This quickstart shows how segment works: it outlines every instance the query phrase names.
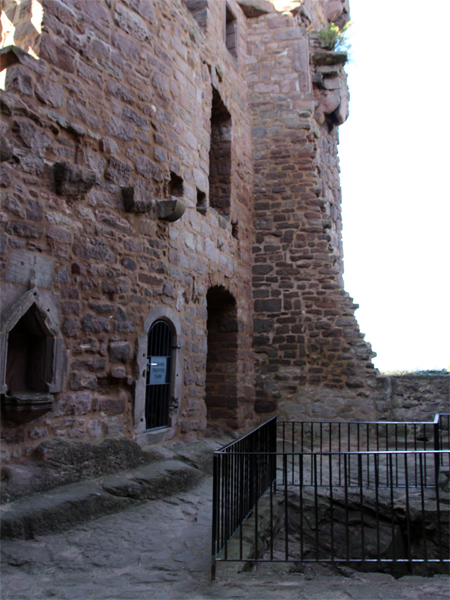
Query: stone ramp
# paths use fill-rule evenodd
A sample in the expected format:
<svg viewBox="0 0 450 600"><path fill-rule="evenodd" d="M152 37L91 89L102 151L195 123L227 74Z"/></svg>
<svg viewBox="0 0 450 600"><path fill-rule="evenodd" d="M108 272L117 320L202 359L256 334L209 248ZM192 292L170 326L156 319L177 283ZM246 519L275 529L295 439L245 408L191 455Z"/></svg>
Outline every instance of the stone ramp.
<svg viewBox="0 0 450 600"><path fill-rule="evenodd" d="M27 497L5 505L0 508L2 538L18 538L29 539L39 535L63 531L78 524L109 514L130 508L149 500L155 500L169 496L178 491L183 491L199 482L203 475L202 471L178 460L169 460L159 463L143 466L130 472L107 476L99 481L86 481Z"/></svg>
<svg viewBox="0 0 450 600"><path fill-rule="evenodd" d="M82 523L89 522L102 516L123 511L147 502L171 497L173 494L186 491L199 483L204 477L212 472L212 452L229 440L203 440L185 444L175 444L162 450L155 462L124 471L82 481L26 496L0 506L0 531L2 539L31 539L35 537L64 531Z"/></svg>

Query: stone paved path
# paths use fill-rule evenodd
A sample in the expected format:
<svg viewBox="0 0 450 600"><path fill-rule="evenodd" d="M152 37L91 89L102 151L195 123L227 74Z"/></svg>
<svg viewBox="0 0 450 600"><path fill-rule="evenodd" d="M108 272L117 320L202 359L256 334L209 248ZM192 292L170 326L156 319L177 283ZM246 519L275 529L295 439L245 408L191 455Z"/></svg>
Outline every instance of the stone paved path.
<svg viewBox="0 0 450 600"><path fill-rule="evenodd" d="M287 573L285 567L264 566L253 572L237 573L231 565L219 564L216 582L211 583L209 578L210 560L211 478L207 476L197 487L163 501L154 501L114 515L103 517L63 533L30 540L7 540L2 543L2 600L147 600L247 599L262 600L270 598L276 600L364 600L369 599L404 600L448 600L450 595L449 578L441 575L432 578L406 577L399 580L384 574L361 574L345 568L339 573L319 565L307 568L303 574Z"/></svg>

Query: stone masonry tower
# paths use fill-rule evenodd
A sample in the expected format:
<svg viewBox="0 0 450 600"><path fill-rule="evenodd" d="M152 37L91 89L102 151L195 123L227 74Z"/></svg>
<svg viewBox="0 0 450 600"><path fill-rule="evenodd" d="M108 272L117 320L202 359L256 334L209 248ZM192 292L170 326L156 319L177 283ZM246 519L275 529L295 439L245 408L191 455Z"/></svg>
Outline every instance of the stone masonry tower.
<svg viewBox="0 0 450 600"><path fill-rule="evenodd" d="M382 384L377 380L371 359L374 355L360 331L354 316L356 306L343 288L341 197L337 149L339 126L346 120L348 112L348 92L344 65L347 59L346 53L321 48L316 33L331 22L341 27L349 20L348 1L286 2L283 13L271 13L252 21L248 35L248 65L249 105L253 119L252 135L255 176L254 199L254 219L255 235L253 252L254 340L256 368L256 411L303 419L372 418L376 416L374 398L383 399ZM378 408L383 410L383 402L378 402Z"/></svg>

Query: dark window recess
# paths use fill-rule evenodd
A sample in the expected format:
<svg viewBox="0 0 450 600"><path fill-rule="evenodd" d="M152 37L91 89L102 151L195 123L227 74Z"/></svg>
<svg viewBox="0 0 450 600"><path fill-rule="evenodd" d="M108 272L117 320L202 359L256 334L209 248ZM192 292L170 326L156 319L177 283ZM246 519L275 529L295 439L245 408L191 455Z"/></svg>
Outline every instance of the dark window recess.
<svg viewBox="0 0 450 600"><path fill-rule="evenodd" d="M239 225L237 220L232 220L232 234L233 238L238 239L239 233Z"/></svg>
<svg viewBox="0 0 450 600"><path fill-rule="evenodd" d="M54 338L49 335L44 323L45 315L42 315L34 304L17 323L8 335L8 348L6 372L6 382L9 393L26 392L49 392L49 384L53 378L52 370L54 359L53 355L54 349Z"/></svg>
<svg viewBox="0 0 450 600"><path fill-rule="evenodd" d="M197 199L196 208L200 213L204 215L206 214L207 206L206 194L203 192L197 189Z"/></svg>
<svg viewBox="0 0 450 600"><path fill-rule="evenodd" d="M171 396L172 379L171 375L172 371L172 340L173 336L171 328L168 323L162 320L158 320L151 326L148 337L147 366L146 397L145 413L146 423L146 429L153 429L169 426L169 407Z"/></svg>
<svg viewBox="0 0 450 600"><path fill-rule="evenodd" d="M240 323L238 319L236 301L233 295L222 286L212 286L206 294L208 315L207 322L207 357L206 380L205 384L207 416L208 425L222 421L229 425L238 416L239 398L238 391L239 371L238 358Z"/></svg>
<svg viewBox="0 0 450 600"><path fill-rule="evenodd" d="M218 211L222 216L230 216L231 176L231 153L232 131L232 121L231 116L224 104L218 92L213 87L213 92L211 118L211 134L209 158L209 205Z"/></svg>
<svg viewBox="0 0 450 600"><path fill-rule="evenodd" d="M183 179L175 173L171 171L171 176L170 181L168 185L168 190L169 196L182 197L184 193L183 183Z"/></svg>
<svg viewBox="0 0 450 600"><path fill-rule="evenodd" d="M227 3L226 8L225 31L225 41L227 49L234 58L238 58L237 43L237 20Z"/></svg>

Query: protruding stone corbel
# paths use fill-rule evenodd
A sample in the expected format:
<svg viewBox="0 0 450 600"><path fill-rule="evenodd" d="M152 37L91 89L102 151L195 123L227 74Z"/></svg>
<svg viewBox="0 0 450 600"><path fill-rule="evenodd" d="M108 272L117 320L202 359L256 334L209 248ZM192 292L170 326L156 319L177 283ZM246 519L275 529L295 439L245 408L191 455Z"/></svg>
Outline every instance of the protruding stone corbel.
<svg viewBox="0 0 450 600"><path fill-rule="evenodd" d="M345 122L348 116L348 110L349 96L347 82L347 77L343 67L348 57L346 52L335 52L327 50L317 50L312 52L310 60L315 68L312 77L315 98L318 104L314 117L319 125L327 122L330 131L334 126L338 126Z"/></svg>
<svg viewBox="0 0 450 600"><path fill-rule="evenodd" d="M95 173L83 167L69 163L63 162L58 162L53 164L53 170L55 187L55 191L58 195L74 197L86 195L96 182L97 178Z"/></svg>
<svg viewBox="0 0 450 600"><path fill-rule="evenodd" d="M348 60L348 56L347 52L336 52L328 50L321 49L315 51L311 53L310 58L313 65L319 66L340 65L344 65Z"/></svg>
<svg viewBox="0 0 450 600"><path fill-rule="evenodd" d="M170 222L176 221L180 219L184 213L186 208L184 204L180 199L172 197L170 200L157 200L157 213L158 219Z"/></svg>

